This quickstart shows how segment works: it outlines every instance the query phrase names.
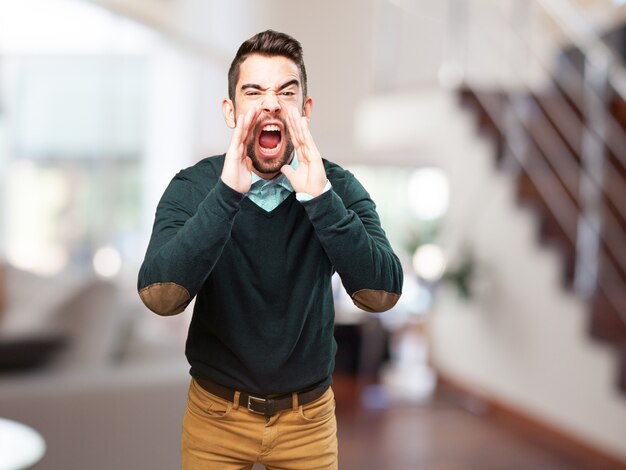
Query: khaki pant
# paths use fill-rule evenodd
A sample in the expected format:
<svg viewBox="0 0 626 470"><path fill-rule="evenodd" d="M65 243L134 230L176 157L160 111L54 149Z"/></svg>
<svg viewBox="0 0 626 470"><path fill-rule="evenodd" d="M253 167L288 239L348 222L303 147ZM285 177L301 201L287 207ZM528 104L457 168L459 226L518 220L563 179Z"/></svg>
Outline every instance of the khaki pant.
<svg viewBox="0 0 626 470"><path fill-rule="evenodd" d="M189 391L187 406L183 420L182 445L182 470L236 470L251 469L255 462L260 462L269 470L316 470L337 469L338 450L336 433L335 402L331 387L318 399L301 407L295 400L293 409L280 412L270 418L250 412L244 404L239 404L239 397L237 393L233 403L211 394L201 387L192 379Z"/></svg>

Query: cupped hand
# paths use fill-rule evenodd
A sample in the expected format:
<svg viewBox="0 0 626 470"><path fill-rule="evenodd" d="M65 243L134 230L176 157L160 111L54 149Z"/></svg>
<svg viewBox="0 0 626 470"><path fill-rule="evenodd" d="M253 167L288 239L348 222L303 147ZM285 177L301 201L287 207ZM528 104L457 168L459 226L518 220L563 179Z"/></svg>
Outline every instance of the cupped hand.
<svg viewBox="0 0 626 470"><path fill-rule="evenodd" d="M308 126L308 119L300 113L296 107L288 107L286 114L286 119L290 136L298 157L298 167L294 170L290 165L284 165L280 170L287 178L296 192L303 192L315 197L321 194L327 182L327 178L321 155L316 146Z"/></svg>
<svg viewBox="0 0 626 470"><path fill-rule="evenodd" d="M226 156L221 176L222 181L234 190L244 194L248 192L250 188L252 179L252 161L247 154L247 143L253 132L255 122L261 110L257 107L253 107L244 115L242 114L238 116Z"/></svg>

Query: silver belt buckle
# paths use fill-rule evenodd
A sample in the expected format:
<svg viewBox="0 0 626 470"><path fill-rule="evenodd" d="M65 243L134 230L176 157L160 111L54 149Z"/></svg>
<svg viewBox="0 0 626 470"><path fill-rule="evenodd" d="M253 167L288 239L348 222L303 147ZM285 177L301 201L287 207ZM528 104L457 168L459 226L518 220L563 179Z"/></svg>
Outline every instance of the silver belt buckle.
<svg viewBox="0 0 626 470"><path fill-rule="evenodd" d="M248 395L248 401L247 408L250 412L262 415L264 415L267 413L254 410L252 407L253 402L256 403L262 403L264 404L268 401L265 399L259 398Z"/></svg>

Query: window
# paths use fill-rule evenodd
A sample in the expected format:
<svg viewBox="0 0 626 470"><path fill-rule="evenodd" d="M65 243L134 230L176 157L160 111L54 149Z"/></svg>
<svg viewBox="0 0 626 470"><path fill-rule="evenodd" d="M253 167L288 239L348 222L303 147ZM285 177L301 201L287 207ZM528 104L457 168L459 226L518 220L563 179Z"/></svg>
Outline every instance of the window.
<svg viewBox="0 0 626 470"><path fill-rule="evenodd" d="M141 231L140 196L142 160L145 149L150 41L150 35L141 27L90 4L66 0L17 0L4 2L0 30L0 166L2 192L0 198L0 253L16 267L44 274L54 274L68 267L83 267L91 264L96 252L104 246L123 257L134 249L133 242ZM38 21L42 14L47 18L45 24Z"/></svg>

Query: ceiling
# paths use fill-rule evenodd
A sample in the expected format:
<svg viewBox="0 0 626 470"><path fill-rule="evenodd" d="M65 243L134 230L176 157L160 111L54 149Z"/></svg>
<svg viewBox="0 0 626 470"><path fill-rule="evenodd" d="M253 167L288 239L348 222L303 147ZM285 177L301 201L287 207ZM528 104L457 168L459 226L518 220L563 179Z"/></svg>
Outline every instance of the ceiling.
<svg viewBox="0 0 626 470"><path fill-rule="evenodd" d="M506 80L509 75L511 24L521 21L514 15L527 0L453 0L443 1L421 0L319 0L315 3L292 0L231 0L227 2L216 0L86 0L146 25L225 72L239 44L258 31L270 28L290 33L303 44L311 94L315 100L313 128L326 148L331 148L345 160L366 158L374 162L379 161L378 154L363 157L363 150L355 142L355 115L367 108L370 100L377 100L375 120L393 120L395 107L380 107L380 97L390 95L396 99L408 93L413 101L415 94L441 87L441 66L448 60L466 62L466 76L486 82ZM565 37L557 23L546 19L540 8L534 8L532 39L547 62L551 59L556 38ZM617 9L610 0L571 0L583 18L603 27L624 15L624 8ZM404 145L387 149L396 161L402 163L408 150ZM469 48L476 52L473 56L467 52Z"/></svg>

